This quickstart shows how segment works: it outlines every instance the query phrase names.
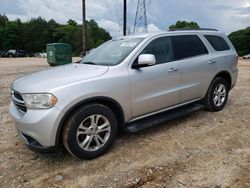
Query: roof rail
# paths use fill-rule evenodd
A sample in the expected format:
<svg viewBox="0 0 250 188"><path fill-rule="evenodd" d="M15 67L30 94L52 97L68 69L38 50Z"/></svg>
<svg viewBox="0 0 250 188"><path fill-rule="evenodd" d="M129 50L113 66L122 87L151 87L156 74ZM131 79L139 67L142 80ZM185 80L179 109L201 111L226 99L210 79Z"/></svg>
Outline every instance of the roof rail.
<svg viewBox="0 0 250 188"><path fill-rule="evenodd" d="M207 28L198 28L194 29L190 28L185 28L181 29L170 29L167 31L192 31L199 30L212 31L219 31L217 29Z"/></svg>

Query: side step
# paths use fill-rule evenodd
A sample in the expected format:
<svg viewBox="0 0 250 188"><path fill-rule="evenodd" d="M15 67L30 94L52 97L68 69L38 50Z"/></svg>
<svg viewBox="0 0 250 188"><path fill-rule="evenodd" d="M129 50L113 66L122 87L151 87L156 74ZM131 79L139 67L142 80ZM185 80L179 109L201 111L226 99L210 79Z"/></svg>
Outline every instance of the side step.
<svg viewBox="0 0 250 188"><path fill-rule="evenodd" d="M152 116L139 120L136 121L125 125L124 130L124 131L129 133L133 133L146 129L150 128L165 122L168 121L184 116L188 114L199 110L205 107L202 104L198 103L194 103L192 104L191 104L184 106L171 110Z"/></svg>

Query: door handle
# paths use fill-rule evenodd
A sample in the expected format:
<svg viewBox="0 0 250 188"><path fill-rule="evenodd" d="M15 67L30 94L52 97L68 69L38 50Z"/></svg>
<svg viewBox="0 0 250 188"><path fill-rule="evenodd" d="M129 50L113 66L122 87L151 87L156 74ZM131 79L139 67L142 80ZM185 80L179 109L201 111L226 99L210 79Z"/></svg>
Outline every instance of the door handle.
<svg viewBox="0 0 250 188"><path fill-rule="evenodd" d="M179 70L176 68L171 68L167 71L170 72L175 72Z"/></svg>
<svg viewBox="0 0 250 188"><path fill-rule="evenodd" d="M216 60L211 60L210 59L209 64L213 64L217 62Z"/></svg>

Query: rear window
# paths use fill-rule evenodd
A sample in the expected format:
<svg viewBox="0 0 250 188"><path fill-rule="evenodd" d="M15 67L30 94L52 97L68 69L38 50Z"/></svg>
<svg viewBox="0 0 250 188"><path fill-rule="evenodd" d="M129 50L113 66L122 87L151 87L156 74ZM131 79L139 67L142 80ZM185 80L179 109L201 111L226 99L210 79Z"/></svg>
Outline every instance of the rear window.
<svg viewBox="0 0 250 188"><path fill-rule="evenodd" d="M181 35L179 36L172 36L173 47L174 51L174 59L177 60L196 56L206 54L208 54L208 50L207 49L201 40L197 35Z"/></svg>
<svg viewBox="0 0 250 188"><path fill-rule="evenodd" d="M209 35L205 35L205 37L209 42L213 48L217 51L223 51L230 50L230 48L226 41L225 40L225 39L219 36Z"/></svg>

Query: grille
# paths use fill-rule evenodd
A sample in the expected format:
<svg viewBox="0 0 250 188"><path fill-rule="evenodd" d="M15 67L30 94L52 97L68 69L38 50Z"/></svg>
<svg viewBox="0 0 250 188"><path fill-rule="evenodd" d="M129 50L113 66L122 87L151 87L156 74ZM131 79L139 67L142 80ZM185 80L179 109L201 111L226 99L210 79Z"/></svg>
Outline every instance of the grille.
<svg viewBox="0 0 250 188"><path fill-rule="evenodd" d="M24 101L22 95L17 92L13 90L11 92L12 101L17 108L22 112L26 113L27 109Z"/></svg>

